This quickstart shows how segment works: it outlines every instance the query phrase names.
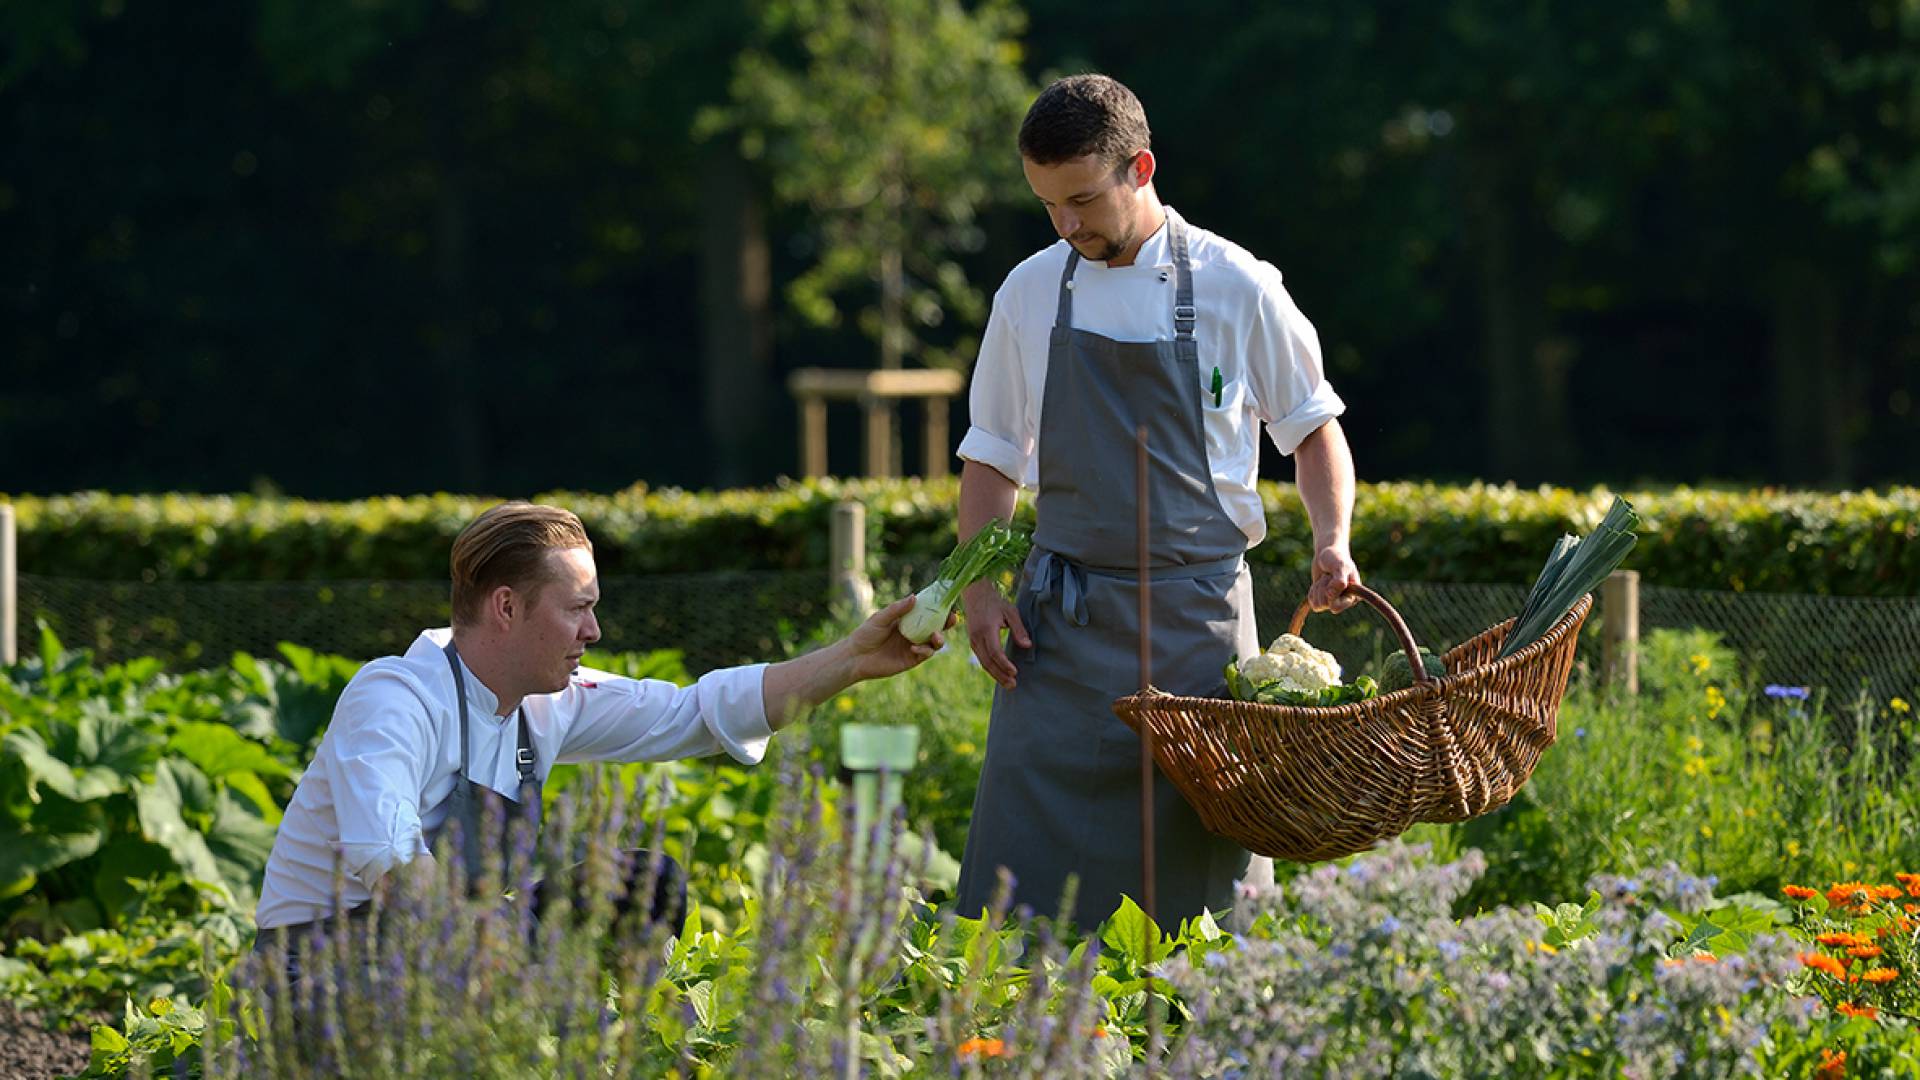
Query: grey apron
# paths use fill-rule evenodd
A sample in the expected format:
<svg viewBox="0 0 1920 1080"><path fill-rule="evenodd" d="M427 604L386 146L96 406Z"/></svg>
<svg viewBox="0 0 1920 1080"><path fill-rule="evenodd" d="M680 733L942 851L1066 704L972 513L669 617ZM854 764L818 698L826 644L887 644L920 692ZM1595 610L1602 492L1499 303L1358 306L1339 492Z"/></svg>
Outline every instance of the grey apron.
<svg viewBox="0 0 1920 1080"><path fill-rule="evenodd" d="M482 866L482 799L488 795L498 795L493 790L472 780L469 775L469 709L464 690L464 675L455 644L450 640L444 650L452 672L458 706L461 750L461 763L445 818L425 839L430 850L447 824L457 820L460 824L463 863L469 882L478 878ZM529 727L523 706L517 710L518 740L516 758L519 779L517 794L518 810L531 824L536 836L539 830L542 809L541 796L542 783L537 774ZM505 850L510 844L510 831L503 831L500 836L505 861Z"/></svg>
<svg viewBox="0 0 1920 1080"><path fill-rule="evenodd" d="M1075 921L1091 927L1112 914L1123 895L1141 895L1140 740L1111 710L1114 699L1138 689L1138 603L1135 427L1148 427L1153 681L1175 694L1224 695L1224 664L1258 649L1244 534L1226 515L1211 478L1202 410L1216 408L1194 339L1195 312L1185 224L1169 209L1167 223L1176 272L1174 341L1122 342L1072 328L1073 276L1081 257L1071 249L1061 281L1044 389L1034 547L1020 578L1018 606L1034 648L1017 656L1017 689L995 691L986 751L958 887L959 911L976 916L992 899L1002 865L1015 877L1014 901L1045 915L1057 911L1070 874L1078 878ZM1192 809L1163 777L1155 785L1156 890L1160 925L1229 906L1250 854L1204 830Z"/></svg>
<svg viewBox="0 0 1920 1080"><path fill-rule="evenodd" d="M459 820L462 843L462 864L469 882L479 879L483 866L483 798L499 794L469 779L469 709L464 690L464 675L455 645L450 640L443 650L451 667L458 708L461 742L461 765L448 805L448 812L438 827L424 836L429 851L448 823ZM522 706L518 713L518 803L537 835L541 818L541 781L538 776L528 723ZM289 942L316 929L329 934L336 920L325 918L312 922L286 926L281 936L268 931L257 935L252 951L266 955L275 939ZM302 975L297 951L289 945L287 965L290 981L297 983ZM510 862L511 830L501 832L502 867ZM373 905L364 903L344 913L349 920L359 920L369 913Z"/></svg>

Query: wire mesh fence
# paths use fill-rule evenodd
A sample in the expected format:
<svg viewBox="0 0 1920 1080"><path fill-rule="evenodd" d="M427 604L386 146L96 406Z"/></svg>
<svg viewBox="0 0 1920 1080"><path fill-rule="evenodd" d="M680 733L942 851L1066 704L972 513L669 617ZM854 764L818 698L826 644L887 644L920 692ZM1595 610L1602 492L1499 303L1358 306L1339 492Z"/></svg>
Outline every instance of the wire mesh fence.
<svg viewBox="0 0 1920 1080"><path fill-rule="evenodd" d="M89 648L103 663L153 655L178 668L223 661L236 651L270 656L279 642L292 642L318 651L365 659L403 652L421 629L448 625L449 584L429 581L318 581L153 583L92 581L20 575L19 583L23 654L37 650L33 621L44 621L68 648ZM603 634L600 647L614 651L681 650L691 672L779 656L788 642L801 639L829 615L824 573L771 571L665 574L603 579L599 618Z"/></svg>
<svg viewBox="0 0 1920 1080"><path fill-rule="evenodd" d="M421 629L448 623L448 585L429 581L334 581L174 583L105 582L22 575L17 579L23 655L39 650L34 624L42 621L69 647L89 648L102 663L155 655L177 670L223 663L236 651L271 656L281 641L362 660L402 652ZM1892 720L1884 707L1894 699L1920 703L1920 600L1722 592L1641 586L1638 594L1640 639L1650 644L1658 630L1711 630L1738 656L1735 677L1750 680L1755 693L1768 683L1827 698L1834 750L1843 752L1861 737L1854 726L1860 715ZM663 574L602 579L601 648L613 651L678 650L692 673L738 663L781 658L839 626L825 570ZM1517 585L1373 581L1369 582L1401 612L1419 643L1438 653L1514 615L1524 603L1527 588ZM1310 615L1304 632L1316 645L1334 653L1347 671L1374 671L1397 642L1385 622L1362 605L1342 615ZM1262 643L1282 633L1307 590L1306 575L1257 566L1254 571L1256 618ZM904 595L931 578L938 563L926 560L887 560L873 583L878 602ZM1580 664L1597 670L1607 603L1602 598L1587 623Z"/></svg>
<svg viewBox="0 0 1920 1080"><path fill-rule="evenodd" d="M325 581L168 583L107 582L20 575L21 651L36 650L33 621L42 619L69 646L90 648L104 662L151 654L178 666L220 661L237 650L267 655L282 640L361 659L403 651L420 629L447 623L448 585L429 581ZM1700 591L1642 586L1640 630L1701 628L1717 632L1738 653L1746 671L1761 682L1823 690L1834 699L1920 697L1920 598L1865 598ZM827 574L810 570L665 574L603 579L600 613L604 648L615 650L681 649L690 671L778 657L816 632L831 617ZM1511 616L1523 604L1526 588L1516 585L1373 581L1373 585L1402 612L1420 643L1439 652ZM1370 667L1395 645L1383 621L1357 607L1341 616L1311 615L1307 635L1351 669ZM1256 613L1263 642L1279 634L1306 592L1306 576L1264 567L1255 569ZM873 583L880 601L905 594L934 571L928 561L890 561ZM1588 623L1594 636L1608 615L1603 602ZM1597 663L1597 642L1590 642L1585 656Z"/></svg>

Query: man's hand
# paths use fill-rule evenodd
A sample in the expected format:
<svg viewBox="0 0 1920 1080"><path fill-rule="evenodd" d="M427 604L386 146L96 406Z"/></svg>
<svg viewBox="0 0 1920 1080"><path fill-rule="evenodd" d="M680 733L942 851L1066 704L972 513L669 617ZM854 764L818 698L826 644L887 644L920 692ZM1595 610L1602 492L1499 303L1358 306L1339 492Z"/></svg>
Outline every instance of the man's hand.
<svg viewBox="0 0 1920 1080"><path fill-rule="evenodd" d="M917 600L911 594L877 611L844 639L850 674L855 681L889 677L911 669L928 659L944 645L944 636L937 631L926 643L914 644L898 632L898 625ZM945 625L949 629L954 625L955 617L950 613Z"/></svg>
<svg viewBox="0 0 1920 1080"><path fill-rule="evenodd" d="M1011 632L1012 642L1022 648L1030 648L1032 643L1015 605L1004 596L995 582L983 579L975 583L962 593L970 646L984 671L1005 689L1012 690L1016 687L1017 669L1008 657L1003 646L1002 631Z"/></svg>
<svg viewBox="0 0 1920 1080"><path fill-rule="evenodd" d="M1350 552L1345 544L1335 544L1322 548L1316 553L1312 566L1312 582L1308 598L1313 611L1341 612L1352 606L1358 598L1346 592L1349 587L1361 584L1361 578Z"/></svg>
<svg viewBox="0 0 1920 1080"><path fill-rule="evenodd" d="M765 714L770 728L776 732L800 715L860 681L893 676L917 666L943 647L944 635L936 632L926 643L914 644L899 633L898 623L913 606L916 598L910 595L876 612L847 636L822 649L766 667L762 687ZM946 625L951 627L954 618L950 615Z"/></svg>

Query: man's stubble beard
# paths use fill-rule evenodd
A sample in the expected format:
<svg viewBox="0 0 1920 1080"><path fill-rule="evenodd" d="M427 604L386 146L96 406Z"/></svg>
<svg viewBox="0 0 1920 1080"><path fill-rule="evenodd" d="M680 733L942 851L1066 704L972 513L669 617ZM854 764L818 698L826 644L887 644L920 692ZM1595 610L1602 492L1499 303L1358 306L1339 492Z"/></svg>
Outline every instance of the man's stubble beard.
<svg viewBox="0 0 1920 1080"><path fill-rule="evenodd" d="M1083 257L1091 260L1109 263L1123 254L1132 246L1134 239L1134 231L1131 230L1119 238L1105 239L1105 246L1096 253L1083 252Z"/></svg>

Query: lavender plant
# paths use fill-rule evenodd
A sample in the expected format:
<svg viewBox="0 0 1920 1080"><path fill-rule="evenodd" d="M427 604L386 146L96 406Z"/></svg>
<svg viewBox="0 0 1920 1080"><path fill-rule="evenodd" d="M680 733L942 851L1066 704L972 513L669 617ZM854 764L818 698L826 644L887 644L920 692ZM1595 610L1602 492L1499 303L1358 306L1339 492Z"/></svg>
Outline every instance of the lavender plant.
<svg viewBox="0 0 1920 1080"><path fill-rule="evenodd" d="M1168 979L1189 1002L1194 1016L1170 1070L1174 1076L1751 1076L1777 1050L1777 1035L1805 1023L1807 1009L1783 989L1797 966L1792 943L1782 935L1758 934L1739 939L1745 951L1721 957L1693 947L1682 923L1622 881L1597 881L1592 905L1543 918L1506 907L1456 922L1450 910L1485 867L1477 852L1447 865L1432 863L1423 848L1397 844L1345 866L1323 866L1260 898L1263 909L1236 949L1211 953L1200 964L1177 958L1168 968ZM1693 894L1704 886L1675 877L1674 888Z"/></svg>
<svg viewBox="0 0 1920 1080"><path fill-rule="evenodd" d="M123 1040L97 1061L96 1075L140 1074L151 1064L179 1060L182 1074L221 1077L627 1075L891 1075L981 1071L1024 1076L1105 1076L1130 1056L1126 1037L1106 1034L1110 1002L1093 989L1102 955L1097 947L1070 950L1045 922L996 904L981 920L933 915L916 889L933 845L911 842L898 815L858 837L851 815L839 814L820 775L796 775L789 763L785 799L770 819L763 857L740 924L728 932L708 927L697 904L680 927L653 925L620 910L634 847L659 840L653 792L577 783L556 805L541 840L494 809L482 849L493 853L471 883L456 859L421 860L383 882L366 914L290 941L296 979L281 948L242 959L206 1010L175 1018L170 1029L203 1040L198 1057L131 1053ZM159 1031L152 1016L129 1014L128 1032ZM546 903L535 911L533 882L544 873ZM652 885L643 871L634 893L648 896Z"/></svg>

